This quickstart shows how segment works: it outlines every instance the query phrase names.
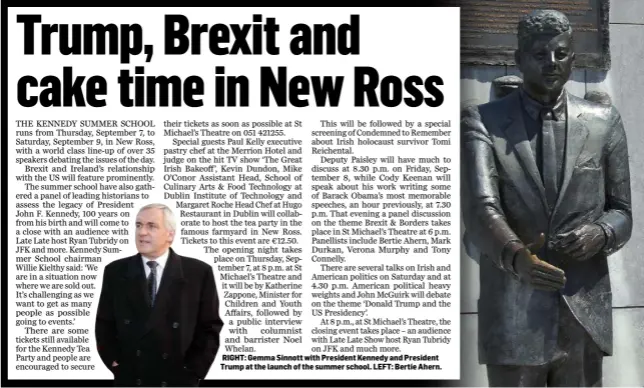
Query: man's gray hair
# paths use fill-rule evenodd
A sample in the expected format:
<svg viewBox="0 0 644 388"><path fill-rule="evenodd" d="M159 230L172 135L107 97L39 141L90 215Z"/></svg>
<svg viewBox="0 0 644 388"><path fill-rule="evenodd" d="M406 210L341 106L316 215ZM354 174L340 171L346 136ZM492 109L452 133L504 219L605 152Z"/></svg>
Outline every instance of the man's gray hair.
<svg viewBox="0 0 644 388"><path fill-rule="evenodd" d="M150 209L158 209L162 210L164 218L165 227L172 232L176 231L176 223L174 215L171 209L167 206L163 204L157 203L152 203L154 204L149 204L142 207L139 212Z"/></svg>
<svg viewBox="0 0 644 388"><path fill-rule="evenodd" d="M553 10L535 10L524 16L518 23L518 47L520 51L529 44L536 35L545 34L560 35L558 34L569 32L572 34L572 27L567 17L561 12Z"/></svg>

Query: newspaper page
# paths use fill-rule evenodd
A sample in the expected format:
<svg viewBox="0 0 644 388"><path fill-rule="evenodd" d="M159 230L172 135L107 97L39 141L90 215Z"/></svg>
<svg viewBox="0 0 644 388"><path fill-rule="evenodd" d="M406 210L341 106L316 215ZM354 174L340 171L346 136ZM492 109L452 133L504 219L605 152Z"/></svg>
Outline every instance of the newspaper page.
<svg viewBox="0 0 644 388"><path fill-rule="evenodd" d="M112 380L120 358L105 366L97 342L97 313L104 284L127 300L126 278L108 284L109 264L137 254L138 210L149 204L165 204L175 214L173 253L205 263L213 273L221 331L214 361L202 379L459 379L459 135L459 8L46 8L8 8L7 143L3 150L8 168L4 183L8 202L5 288L8 380ZM197 286L183 279L182 287L169 292L167 309L191 310L195 301L172 297ZM185 335L187 323L169 313L160 318ZM114 321L119 332L134 323L135 317ZM184 263L182 276L189 280L190 266ZM119 299L105 304L117 310ZM164 271L159 290L168 282Z"/></svg>

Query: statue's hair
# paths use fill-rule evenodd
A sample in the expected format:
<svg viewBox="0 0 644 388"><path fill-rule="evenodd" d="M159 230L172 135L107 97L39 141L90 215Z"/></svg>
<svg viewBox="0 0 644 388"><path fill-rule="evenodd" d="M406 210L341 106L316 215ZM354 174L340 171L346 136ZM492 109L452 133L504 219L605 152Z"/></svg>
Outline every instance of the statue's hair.
<svg viewBox="0 0 644 388"><path fill-rule="evenodd" d="M568 32L572 34L572 28L568 19L563 13L553 10L535 10L524 16L518 23L518 48L521 50L529 44L536 35L547 34L557 35Z"/></svg>

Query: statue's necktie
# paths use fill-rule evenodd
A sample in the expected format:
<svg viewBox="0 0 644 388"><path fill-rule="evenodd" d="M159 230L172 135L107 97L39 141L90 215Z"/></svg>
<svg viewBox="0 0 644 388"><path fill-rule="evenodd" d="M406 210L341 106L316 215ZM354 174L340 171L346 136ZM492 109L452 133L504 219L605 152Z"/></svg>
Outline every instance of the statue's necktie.
<svg viewBox="0 0 644 388"><path fill-rule="evenodd" d="M158 263L155 261L149 261L146 263L150 269L150 273L147 279L147 285L150 303L151 306L154 306L156 296L157 292L157 269Z"/></svg>
<svg viewBox="0 0 644 388"><path fill-rule="evenodd" d="M541 111L542 125L542 179L544 184L548 205L551 211L554 207L557 197L557 156L555 140L555 118L551 109L545 109Z"/></svg>

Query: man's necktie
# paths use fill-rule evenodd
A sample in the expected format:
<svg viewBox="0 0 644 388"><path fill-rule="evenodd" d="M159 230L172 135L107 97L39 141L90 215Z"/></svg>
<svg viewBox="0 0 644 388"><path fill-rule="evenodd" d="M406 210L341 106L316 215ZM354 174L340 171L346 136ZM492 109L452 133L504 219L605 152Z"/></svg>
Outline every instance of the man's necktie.
<svg viewBox="0 0 644 388"><path fill-rule="evenodd" d="M541 111L542 125L542 177L545 189L547 201L551 211L553 209L557 198L557 163L555 137L555 123L552 110L550 109L545 109Z"/></svg>
<svg viewBox="0 0 644 388"><path fill-rule="evenodd" d="M147 279L147 284L150 303L151 306L154 306L157 289L157 269L158 263L155 261L149 261L146 263L150 268L150 273Z"/></svg>

